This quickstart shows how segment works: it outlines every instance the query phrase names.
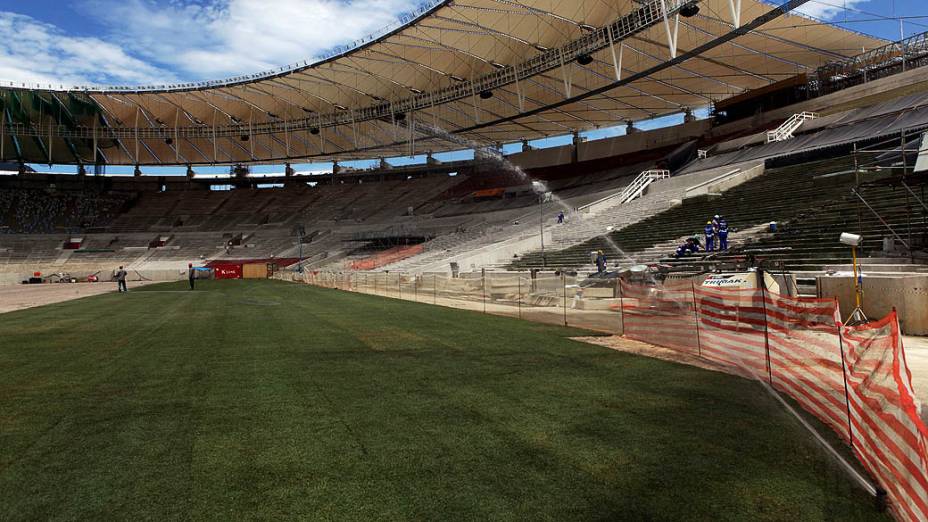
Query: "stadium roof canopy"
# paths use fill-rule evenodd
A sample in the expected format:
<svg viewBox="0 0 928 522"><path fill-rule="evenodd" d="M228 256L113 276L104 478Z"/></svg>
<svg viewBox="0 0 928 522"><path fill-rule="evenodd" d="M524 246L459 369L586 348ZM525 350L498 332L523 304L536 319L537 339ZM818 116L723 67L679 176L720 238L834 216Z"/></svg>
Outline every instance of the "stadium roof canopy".
<svg viewBox="0 0 928 522"><path fill-rule="evenodd" d="M804 1L794 0L783 8L752 0L456 0L428 3L393 29L327 58L228 80L190 84L112 88L9 85L0 89L4 125L0 127L0 159L35 163L157 165L257 163L396 156L536 138L676 113L736 95L885 44L882 40L783 13Z"/></svg>

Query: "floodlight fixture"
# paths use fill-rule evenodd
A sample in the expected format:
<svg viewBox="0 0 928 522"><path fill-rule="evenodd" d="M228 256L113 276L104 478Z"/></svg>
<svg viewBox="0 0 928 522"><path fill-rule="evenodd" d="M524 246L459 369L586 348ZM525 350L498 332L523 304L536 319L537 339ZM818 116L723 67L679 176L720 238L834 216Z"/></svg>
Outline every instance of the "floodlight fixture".
<svg viewBox="0 0 928 522"><path fill-rule="evenodd" d="M688 18L695 16L699 13L700 9L698 5L694 3L692 3L683 6L679 11L681 16Z"/></svg>
<svg viewBox="0 0 928 522"><path fill-rule="evenodd" d="M839 240L842 244L853 247L859 247L862 242L862 236L856 234L846 233L841 233Z"/></svg>

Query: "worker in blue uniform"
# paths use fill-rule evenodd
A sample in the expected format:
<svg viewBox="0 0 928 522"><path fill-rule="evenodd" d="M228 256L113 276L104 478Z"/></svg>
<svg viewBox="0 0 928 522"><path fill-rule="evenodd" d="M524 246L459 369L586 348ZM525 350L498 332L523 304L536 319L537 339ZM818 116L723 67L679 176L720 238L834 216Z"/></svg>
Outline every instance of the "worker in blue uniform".
<svg viewBox="0 0 928 522"><path fill-rule="evenodd" d="M680 245L676 250L675 255L676 258L684 257L690 253L695 253L699 252L699 246L698 239L694 237L687 239L684 244Z"/></svg>
<svg viewBox="0 0 928 522"><path fill-rule="evenodd" d="M715 251L715 236L717 231L712 221L711 220L706 223L704 229L704 233L706 242L706 246L705 248L707 252Z"/></svg>
<svg viewBox="0 0 928 522"><path fill-rule="evenodd" d="M719 248L720 251L728 251L728 237L729 231L727 222L724 217L720 219L718 232Z"/></svg>

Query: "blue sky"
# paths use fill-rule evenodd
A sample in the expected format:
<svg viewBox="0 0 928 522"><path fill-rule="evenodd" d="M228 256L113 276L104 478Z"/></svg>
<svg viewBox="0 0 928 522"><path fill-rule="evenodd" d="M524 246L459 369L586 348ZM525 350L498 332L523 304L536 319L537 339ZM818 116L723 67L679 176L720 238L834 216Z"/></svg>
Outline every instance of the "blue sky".
<svg viewBox="0 0 928 522"><path fill-rule="evenodd" d="M0 82L36 82L49 85L138 85L216 79L255 72L322 56L333 48L375 32L396 21L397 15L421 5L424 0L0 0ZM888 39L899 39L900 27L906 36L928 30L928 3L924 0L820 0L807 3L802 9L811 16L855 30ZM591 139L623 133L622 129L607 129L588 133ZM538 144L550 146L565 143L570 138L552 138ZM648 124L652 126L675 122L671 119ZM333 35L332 27L338 27L337 35Z"/></svg>

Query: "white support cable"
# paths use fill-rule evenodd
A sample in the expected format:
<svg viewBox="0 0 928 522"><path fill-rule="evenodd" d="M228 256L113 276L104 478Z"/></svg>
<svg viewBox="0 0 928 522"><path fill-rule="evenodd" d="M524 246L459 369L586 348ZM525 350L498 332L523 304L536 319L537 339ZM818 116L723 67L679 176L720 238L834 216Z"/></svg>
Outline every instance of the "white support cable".
<svg viewBox="0 0 928 522"><path fill-rule="evenodd" d="M677 51L677 41L679 25L679 14L675 18L675 24L672 30L669 15L665 4L665 0L660 0L662 16L666 34L671 59L676 59Z"/></svg>
<svg viewBox="0 0 928 522"><path fill-rule="evenodd" d="M742 0L728 0L729 5L732 17L733 28L737 29L740 28L741 24Z"/></svg>
<svg viewBox="0 0 928 522"><path fill-rule="evenodd" d="M559 60L562 76L564 87L564 95L565 99L571 98L571 84L566 71L565 62L562 49L559 49Z"/></svg>
<svg viewBox="0 0 928 522"><path fill-rule="evenodd" d="M616 54L615 45L613 40L611 31L607 32L609 39L609 46L615 72L616 81L621 81L622 77L622 65L624 54L624 50L625 46L624 42L620 42L620 47L618 55Z"/></svg>

